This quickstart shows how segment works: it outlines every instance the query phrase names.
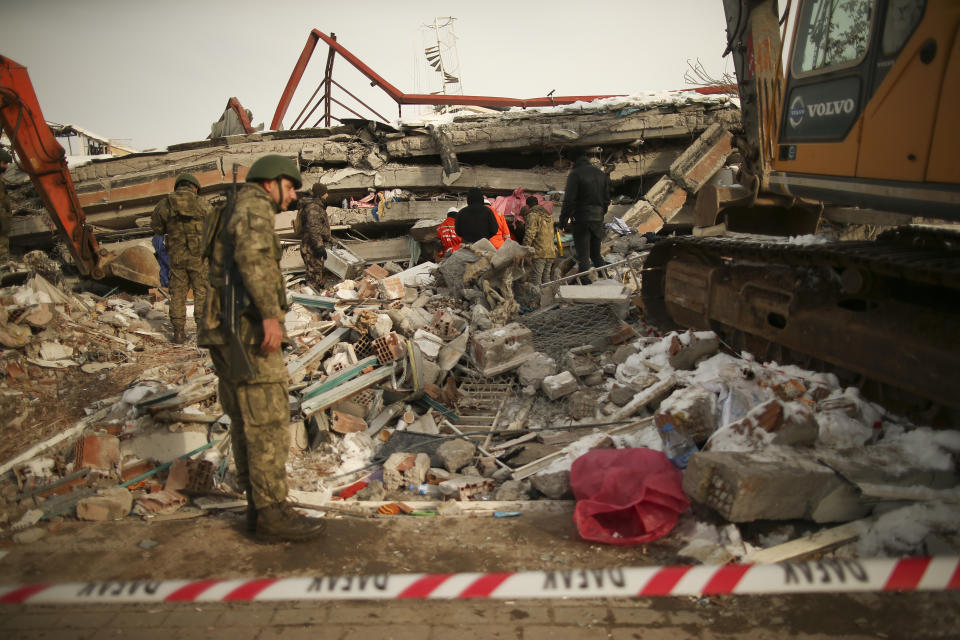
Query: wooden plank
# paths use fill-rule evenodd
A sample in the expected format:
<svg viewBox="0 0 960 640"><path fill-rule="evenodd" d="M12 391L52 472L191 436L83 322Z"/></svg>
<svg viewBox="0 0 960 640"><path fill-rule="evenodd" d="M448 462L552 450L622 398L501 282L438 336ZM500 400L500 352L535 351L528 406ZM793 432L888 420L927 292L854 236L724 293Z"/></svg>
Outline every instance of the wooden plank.
<svg viewBox="0 0 960 640"><path fill-rule="evenodd" d="M798 559L811 554L840 546L856 540L872 521L871 519L863 519L828 529L778 545L757 551L746 558L744 561L759 564L768 564Z"/></svg>

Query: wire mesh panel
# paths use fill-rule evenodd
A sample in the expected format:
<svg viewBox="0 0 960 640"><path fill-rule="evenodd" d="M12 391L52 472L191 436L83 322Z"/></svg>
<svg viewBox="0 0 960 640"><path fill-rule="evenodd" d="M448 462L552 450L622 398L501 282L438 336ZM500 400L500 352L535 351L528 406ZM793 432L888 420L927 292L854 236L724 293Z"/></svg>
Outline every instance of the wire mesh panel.
<svg viewBox="0 0 960 640"><path fill-rule="evenodd" d="M605 345L609 335L618 329L621 324L609 304L572 304L520 316L517 321L531 329L535 349L550 356L559 362L570 348L589 344Z"/></svg>

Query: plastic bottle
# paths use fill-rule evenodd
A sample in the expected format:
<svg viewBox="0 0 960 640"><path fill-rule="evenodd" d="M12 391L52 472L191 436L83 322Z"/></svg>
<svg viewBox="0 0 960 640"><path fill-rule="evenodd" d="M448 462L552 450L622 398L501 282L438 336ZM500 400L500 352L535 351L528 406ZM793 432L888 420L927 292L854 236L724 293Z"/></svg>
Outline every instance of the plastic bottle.
<svg viewBox="0 0 960 640"><path fill-rule="evenodd" d="M439 486L437 485L422 483L424 484L409 484L409 490L415 493L432 497L439 497L441 494Z"/></svg>
<svg viewBox="0 0 960 640"><path fill-rule="evenodd" d="M668 423L661 426L661 437L664 444L663 452L678 468L685 469L689 461L690 455L698 451L696 444L684 433L677 430L673 424Z"/></svg>

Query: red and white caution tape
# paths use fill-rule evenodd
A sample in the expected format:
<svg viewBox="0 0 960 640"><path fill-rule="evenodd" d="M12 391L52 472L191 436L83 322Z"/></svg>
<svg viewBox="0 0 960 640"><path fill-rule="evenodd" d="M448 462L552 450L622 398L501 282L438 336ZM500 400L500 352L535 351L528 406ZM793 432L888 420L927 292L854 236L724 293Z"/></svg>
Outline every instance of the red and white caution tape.
<svg viewBox="0 0 960 640"><path fill-rule="evenodd" d="M81 583L0 586L0 603L23 604L265 601L424 599L455 599L476 598L499 599L685 596L725 594L774 594L828 592L868 592L960 589L960 557L855 560L848 559L756 565L684 566L516 572L506 573L415 574L303 578Z"/></svg>

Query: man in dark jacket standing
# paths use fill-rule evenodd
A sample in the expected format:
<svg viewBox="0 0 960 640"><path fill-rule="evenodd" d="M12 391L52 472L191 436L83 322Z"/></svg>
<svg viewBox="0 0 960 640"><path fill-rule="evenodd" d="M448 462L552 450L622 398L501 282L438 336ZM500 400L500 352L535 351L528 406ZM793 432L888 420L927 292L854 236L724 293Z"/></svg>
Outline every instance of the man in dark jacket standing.
<svg viewBox="0 0 960 640"><path fill-rule="evenodd" d="M591 163L591 157L599 155L599 147L587 150L577 158L573 168L567 179L559 226L565 230L573 220L572 228L579 271L584 272L589 270L591 262L596 269L605 264L600 254L601 241L604 233L604 216L610 203L610 185L608 175Z"/></svg>
<svg viewBox="0 0 960 640"><path fill-rule="evenodd" d="M471 244L483 238L492 238L498 231L498 224L491 209L484 204L484 199L481 189L477 187L472 187L468 190L467 205L456 215L455 232L462 240L464 244Z"/></svg>

